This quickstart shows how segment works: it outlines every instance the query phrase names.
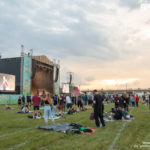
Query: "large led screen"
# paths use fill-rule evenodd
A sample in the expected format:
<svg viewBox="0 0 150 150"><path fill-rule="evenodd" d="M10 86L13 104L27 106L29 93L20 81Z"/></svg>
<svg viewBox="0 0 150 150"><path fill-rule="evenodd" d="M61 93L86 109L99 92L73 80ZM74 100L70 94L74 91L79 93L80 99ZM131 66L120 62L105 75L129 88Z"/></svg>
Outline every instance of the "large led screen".
<svg viewBox="0 0 150 150"><path fill-rule="evenodd" d="M65 93L69 93L69 84L63 84L62 92Z"/></svg>
<svg viewBox="0 0 150 150"><path fill-rule="evenodd" d="M6 74L0 73L0 91L15 91L15 76L13 75Z"/></svg>

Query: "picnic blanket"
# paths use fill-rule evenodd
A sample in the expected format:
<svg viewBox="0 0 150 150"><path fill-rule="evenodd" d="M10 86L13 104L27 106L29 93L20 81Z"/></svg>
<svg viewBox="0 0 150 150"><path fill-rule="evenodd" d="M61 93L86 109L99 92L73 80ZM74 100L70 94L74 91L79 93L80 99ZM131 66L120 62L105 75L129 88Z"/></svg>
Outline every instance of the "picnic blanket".
<svg viewBox="0 0 150 150"><path fill-rule="evenodd" d="M39 129L50 130L58 132L69 133L73 133L80 134L82 133L87 134L85 133L89 134L94 133L96 130L96 128L85 127L81 125L73 123L69 124L71 123L58 123L53 125L41 126L37 128Z"/></svg>
<svg viewBox="0 0 150 150"><path fill-rule="evenodd" d="M130 121L134 120L134 117L132 117L124 118L123 116L121 120L117 120L115 119L110 115L105 115L104 117L104 121L107 122L121 121L128 122L132 122Z"/></svg>
<svg viewBox="0 0 150 150"><path fill-rule="evenodd" d="M33 113L33 111L25 112L25 113L21 111L16 113L23 114Z"/></svg>
<svg viewBox="0 0 150 150"><path fill-rule="evenodd" d="M34 118L35 119L44 119L44 116L40 117L42 116L38 117L37 116L35 117ZM54 120L60 119L62 117L58 116L56 116L55 115ZM33 119L33 118L33 116L30 115L26 117L29 117L27 118ZM50 120L52 119L50 118L49 118Z"/></svg>

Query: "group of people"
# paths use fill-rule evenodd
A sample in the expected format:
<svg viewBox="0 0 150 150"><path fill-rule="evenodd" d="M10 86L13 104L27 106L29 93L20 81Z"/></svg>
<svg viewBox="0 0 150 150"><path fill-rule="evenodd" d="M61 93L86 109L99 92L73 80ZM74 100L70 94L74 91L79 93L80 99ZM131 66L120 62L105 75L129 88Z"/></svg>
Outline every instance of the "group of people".
<svg viewBox="0 0 150 150"><path fill-rule="evenodd" d="M94 113L95 123L97 127L99 127L101 121L102 127L105 127L105 124L103 116L104 110L104 101L107 102L112 101L110 102L114 102L114 107L112 112L113 114L113 118L117 120L123 119L121 118L124 117L124 119L129 119L133 117L132 115L129 115L129 106L134 107L136 106L137 107L139 106L139 102L140 98L136 93L136 95L125 93L120 96L117 94L109 96L107 95L105 96L102 92L98 93L97 90L94 90L94 99L93 103ZM146 103L148 103L150 99L150 96L146 96L145 99Z"/></svg>
<svg viewBox="0 0 150 150"><path fill-rule="evenodd" d="M26 99L27 101L27 105L30 106L31 106L31 96L27 95L25 98L24 94L21 98L21 96L19 96L18 101L18 107L21 107L25 105L26 103Z"/></svg>
<svg viewBox="0 0 150 150"><path fill-rule="evenodd" d="M150 95L148 94L146 94L142 96L144 103L146 103L148 106L150 103Z"/></svg>
<svg viewBox="0 0 150 150"><path fill-rule="evenodd" d="M63 113L66 109L67 106L67 111L69 111L72 107L72 103L71 99L69 95L66 95L60 94L60 96L50 94L50 93L44 90L43 90L41 94L38 90L37 93L32 97L33 109L33 118L36 118L38 116L39 112L40 106L43 107L44 107L44 119L46 124L48 124L48 119L52 119L50 120L54 123L55 114L57 111L57 116L59 116L63 117Z"/></svg>
<svg viewBox="0 0 150 150"><path fill-rule="evenodd" d="M134 107L136 105L137 108L139 104L139 99L140 99L138 95L130 95L126 93L125 92L122 96L118 96L118 94L114 95L114 99L115 107L116 108L120 107L125 109L127 112L129 107L130 106Z"/></svg>
<svg viewBox="0 0 150 150"><path fill-rule="evenodd" d="M80 105L82 103L83 106L89 105L93 104L94 97L93 94L87 94L87 92L79 94L76 95L73 95L70 97L72 101L72 103L76 105Z"/></svg>
<svg viewBox="0 0 150 150"><path fill-rule="evenodd" d="M59 96L50 94L50 93L45 90L43 90L40 94L39 90L31 99L31 96L27 95L25 98L24 94L21 98L21 95L18 99L18 106L22 108L21 109L22 113L27 113L29 110L29 105L30 107L32 102L33 104L33 118L37 118L39 114L39 111L40 107L44 107L44 119L46 124L48 124L48 120L51 119L51 120L54 124L55 113L58 117L59 116L63 117L63 112L65 112L67 108L67 112L72 109L72 105L74 104L77 105L80 111L84 109L84 106L88 104L89 102L89 99L86 93L84 95L80 95L74 99L74 98L69 96L69 95L60 94ZM91 100L92 102L90 102L92 104L93 102L93 101L92 97ZM27 100L27 105L26 103Z"/></svg>
<svg viewBox="0 0 150 150"><path fill-rule="evenodd" d="M26 97L28 105L25 105L25 96L19 97L18 102L19 107L21 104L25 107L22 107L23 112L24 111L28 110L28 106L30 106L32 100L33 106L33 118L34 118L39 115L39 112L40 106L44 107L44 119L46 124L48 124L48 120L51 119L51 120L54 124L55 115L63 117L63 112L65 112L67 106L67 111L71 109L73 104L76 104L81 111L84 107L84 105L88 104L88 97L86 94L86 93L83 95L79 95L75 100L71 97L68 95L59 94L61 95L59 96L50 94L50 93L44 90L43 90L40 94L38 90L37 93L31 98L29 95ZM103 118L104 108L104 101L109 101L109 100L108 96L106 96L101 92L96 91L98 90L94 90L93 93L91 100L92 101L91 103L93 107L94 111L94 113L95 123L98 128L100 127L100 121L102 125L102 127L105 127L105 123ZM126 112L130 111L129 110L129 106L137 106L138 108L139 102L139 96L137 95L130 95L126 93L121 96L118 96L118 94L112 95L112 98L115 105L115 109L116 111L119 110ZM146 96L145 99L147 99Z"/></svg>
<svg viewBox="0 0 150 150"><path fill-rule="evenodd" d="M58 116L60 111L63 118L63 110L65 110L66 105L68 110L72 108L72 104L73 102L70 96L68 95L66 95L60 94L59 98L57 95L54 96L44 90L43 91L41 95L40 95L38 91L36 95L34 95L32 99L34 108L34 115L36 110L37 110L37 114L38 116L38 112L40 104L43 105L44 105L44 115L45 123L48 124L48 119L51 118L51 121L54 123L55 112L57 111L57 114ZM99 128L100 126L100 120L101 122L103 127L105 127L105 123L103 118L104 108L104 96L102 93L98 93L97 89L96 91L95 89L93 92L93 102L94 114L96 126ZM77 104L80 109L82 110L84 105L86 105L86 103L84 103L84 99L86 94L84 95L79 95L78 98Z"/></svg>

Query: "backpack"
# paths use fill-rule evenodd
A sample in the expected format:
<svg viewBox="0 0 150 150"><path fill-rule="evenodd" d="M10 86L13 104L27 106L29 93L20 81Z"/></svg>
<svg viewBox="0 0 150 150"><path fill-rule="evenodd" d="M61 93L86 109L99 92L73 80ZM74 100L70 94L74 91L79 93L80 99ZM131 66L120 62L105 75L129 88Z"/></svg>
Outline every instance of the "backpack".
<svg viewBox="0 0 150 150"><path fill-rule="evenodd" d="M116 120L121 120L123 115L121 110L116 110L114 117Z"/></svg>
<svg viewBox="0 0 150 150"><path fill-rule="evenodd" d="M94 120L94 113L91 113L90 116L90 120Z"/></svg>

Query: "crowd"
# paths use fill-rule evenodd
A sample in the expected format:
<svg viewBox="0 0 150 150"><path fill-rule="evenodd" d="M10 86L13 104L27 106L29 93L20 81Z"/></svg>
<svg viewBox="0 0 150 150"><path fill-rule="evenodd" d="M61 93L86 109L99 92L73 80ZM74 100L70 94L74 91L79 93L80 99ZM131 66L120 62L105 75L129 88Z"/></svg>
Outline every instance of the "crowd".
<svg viewBox="0 0 150 150"><path fill-rule="evenodd" d="M81 95L75 96L71 96L68 94L67 94L53 95L51 94L45 90L41 91L43 92L36 91L38 92L31 98L31 96L27 95L25 98L24 94L21 98L21 95L18 99L18 107L21 108L21 112L24 113L25 113L29 112L29 107L31 107L31 102L33 105L33 118L37 118L39 117L39 113L40 107L44 107L44 115L45 123L48 124L49 117L54 124L54 120L55 116L58 116L63 117L63 113L65 112L69 112L73 109L72 106L76 104L80 112L81 111L85 110L85 106L89 104L92 104L93 98L92 96L88 96L86 93ZM27 100L27 105L26 103Z"/></svg>
<svg viewBox="0 0 150 150"><path fill-rule="evenodd" d="M130 95L126 93L121 96L118 96L117 94L113 96L115 105L115 109L116 108L120 107L126 109L124 110L129 111L129 106L133 106L131 107L137 106L138 108L139 100L140 99L138 95Z"/></svg>
<svg viewBox="0 0 150 150"><path fill-rule="evenodd" d="M54 123L55 116L58 116L63 117L63 113L67 111L68 112L73 109L72 108L75 104L80 111L84 110L85 106L89 105L93 106L94 112L95 123L97 127L100 127L100 121L103 127L105 127L105 123L103 118L104 108L104 104L107 103L112 102L114 103L114 107L113 111L116 115L116 112L121 112L125 114L130 111L129 110L129 106L136 107L134 106L138 107L139 105L139 101L140 97L137 95L130 94L125 93L120 96L117 94L108 96L103 93L96 90L93 91L93 94L87 95L89 94L85 93L81 95L76 96L72 96L72 97L68 94L53 95L43 90L40 94L39 90L31 99L31 96L27 95L26 97L24 96L18 98L18 106L21 107L23 113L25 113L29 111L29 107L31 107L31 103L33 103L33 118L39 117L38 116L40 107L44 107L44 119L46 124L48 124L48 120L50 119ZM143 95L143 100L147 103L149 103L150 96L149 95L145 95L144 97ZM25 104L25 100L27 100L27 104Z"/></svg>
<svg viewBox="0 0 150 150"><path fill-rule="evenodd" d="M148 106L150 103L150 95L148 94L144 95L141 97L143 98L143 102L147 104Z"/></svg>

